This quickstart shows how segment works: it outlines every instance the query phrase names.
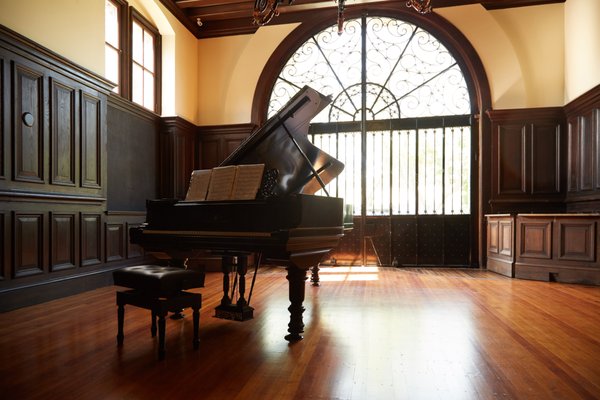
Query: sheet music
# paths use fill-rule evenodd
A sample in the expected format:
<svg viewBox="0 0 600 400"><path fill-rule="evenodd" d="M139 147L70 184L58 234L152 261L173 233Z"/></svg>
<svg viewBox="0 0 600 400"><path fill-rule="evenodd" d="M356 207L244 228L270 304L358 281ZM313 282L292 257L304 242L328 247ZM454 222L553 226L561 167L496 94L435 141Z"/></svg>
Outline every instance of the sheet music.
<svg viewBox="0 0 600 400"><path fill-rule="evenodd" d="M237 166L225 166L223 167L216 167L212 169L211 179L206 200L210 201L227 200L231 198L232 191L236 173Z"/></svg>
<svg viewBox="0 0 600 400"><path fill-rule="evenodd" d="M193 170L190 180L190 184L184 201L202 201L206 200L206 198L211 178L212 170L208 169L203 170Z"/></svg>
<svg viewBox="0 0 600 400"><path fill-rule="evenodd" d="M260 187L265 165L263 164L249 164L245 165L237 165L235 179L231 196L231 199L236 200L254 200Z"/></svg>

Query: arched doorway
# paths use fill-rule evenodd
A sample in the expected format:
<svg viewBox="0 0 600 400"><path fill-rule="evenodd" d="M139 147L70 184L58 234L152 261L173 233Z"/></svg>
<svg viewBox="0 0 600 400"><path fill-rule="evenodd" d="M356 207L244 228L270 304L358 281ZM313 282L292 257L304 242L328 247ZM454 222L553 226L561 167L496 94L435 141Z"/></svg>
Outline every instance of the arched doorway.
<svg viewBox="0 0 600 400"><path fill-rule="evenodd" d="M346 164L346 170L328 188L329 193L345 199L347 210L354 214L354 228L333 256L339 261L353 264L470 266L476 264L479 218L477 189L478 173L477 164L479 121L473 118L481 109L481 102L473 89L472 80L460 59L433 33L420 24L392 15L375 15L371 12L347 20L343 35L338 35L334 25L310 33L290 51L272 80L266 113L270 117L305 84L333 97L331 105L313 120L310 131L311 139L321 148Z"/></svg>

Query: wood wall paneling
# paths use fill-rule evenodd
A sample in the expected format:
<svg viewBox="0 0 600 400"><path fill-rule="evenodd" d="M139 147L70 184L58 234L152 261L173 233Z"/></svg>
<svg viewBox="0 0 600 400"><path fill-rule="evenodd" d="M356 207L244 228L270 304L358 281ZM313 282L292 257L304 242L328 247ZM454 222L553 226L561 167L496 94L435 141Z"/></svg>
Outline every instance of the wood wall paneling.
<svg viewBox="0 0 600 400"><path fill-rule="evenodd" d="M130 229L139 227L142 224L138 223L126 223L126 228L125 232L126 238L126 259L133 259L141 257L145 254L142 247L136 244L132 244L130 240L130 234L129 236Z"/></svg>
<svg viewBox="0 0 600 400"><path fill-rule="evenodd" d="M497 215L486 215L487 225L486 234L487 232L487 250L486 248L487 261L486 266L488 270L510 277L514 277L514 261L515 257L514 244L514 216L507 214L499 214Z"/></svg>
<svg viewBox="0 0 600 400"><path fill-rule="evenodd" d="M101 214L91 213L81 213L80 219L81 223L81 245L81 266L88 266L102 263L102 218Z"/></svg>
<svg viewBox="0 0 600 400"><path fill-rule="evenodd" d="M8 86L5 82L5 59L0 54L0 181L6 178L6 141L8 130L8 118L5 114L7 111L7 105L8 103L6 99L8 95L8 90L4 89Z"/></svg>
<svg viewBox="0 0 600 400"><path fill-rule="evenodd" d="M526 153L526 127L523 125L505 125L499 127L497 139L498 147L498 181L497 194L503 194L526 193L526 170L525 172L526 161L525 157Z"/></svg>
<svg viewBox="0 0 600 400"><path fill-rule="evenodd" d="M595 187L598 191L600 188L600 108L596 108L593 113L594 117L593 122L594 122L593 126L595 131L595 147L596 145L595 152L595 171L596 183Z"/></svg>
<svg viewBox="0 0 600 400"><path fill-rule="evenodd" d="M31 68L13 61L12 65L13 75L13 94L12 103L14 108L13 123L13 169L13 180L40 183L44 183L44 91L43 72Z"/></svg>
<svg viewBox="0 0 600 400"><path fill-rule="evenodd" d="M14 225L12 234L14 242L13 246L13 258L14 262L13 266L12 277L17 278L45 273L44 262L44 213L25 213L15 212L13 215L13 223Z"/></svg>
<svg viewBox="0 0 600 400"><path fill-rule="evenodd" d="M561 147L560 127L555 124L537 124L532 127L532 141L530 154L531 160L531 194L555 194L561 192L560 179L562 166L560 153Z"/></svg>
<svg viewBox="0 0 600 400"><path fill-rule="evenodd" d="M568 189L566 201L567 210L574 212L600 212L600 84L565 106L565 112L568 123L568 161L566 173L568 177Z"/></svg>
<svg viewBox="0 0 600 400"><path fill-rule="evenodd" d="M514 243L513 235L514 225L512 219L510 220L500 220L498 226L499 224L498 235L498 253L509 257L513 257Z"/></svg>
<svg viewBox="0 0 600 400"><path fill-rule="evenodd" d="M254 124L238 124L226 126L203 126L198 128L199 145L199 149L198 153L200 157L198 165L204 169L212 168L218 166L223 161L249 136L256 130L257 126Z"/></svg>
<svg viewBox="0 0 600 400"><path fill-rule="evenodd" d="M521 221L519 232L517 234L517 242L519 245L519 256L526 258L537 258L550 259L552 255L552 222L548 221L535 220Z"/></svg>
<svg viewBox="0 0 600 400"><path fill-rule="evenodd" d="M0 262L2 266L0 269L0 282L10 277L10 269L9 271L10 261L8 256L10 245L11 234L8 230L7 217L7 213L0 210Z"/></svg>
<svg viewBox="0 0 600 400"><path fill-rule="evenodd" d="M57 185L61 185L76 186L76 151L78 144L76 126L76 107L75 103L76 92L75 88L51 78L50 83L51 99L50 97L51 139L51 183Z"/></svg>
<svg viewBox="0 0 600 400"><path fill-rule="evenodd" d="M159 188L161 197L184 198L186 194L190 179L191 173L199 164L196 160L197 138L197 131L196 126L178 117L168 117L162 119L160 139L160 165L161 183Z"/></svg>
<svg viewBox="0 0 600 400"><path fill-rule="evenodd" d="M68 269L76 268L78 252L77 240L78 236L76 231L77 223L75 213L50 213L50 271L53 272Z"/></svg>
<svg viewBox="0 0 600 400"><path fill-rule="evenodd" d="M102 156L101 152L103 148L101 134L102 117L100 99L87 93L82 93L81 98L81 170L80 174L82 187L97 189L101 187Z"/></svg>
<svg viewBox="0 0 600 400"><path fill-rule="evenodd" d="M587 261L591 262L595 261L596 253L596 222L592 220L560 220L557 222L558 254L558 259L566 261Z"/></svg>
<svg viewBox="0 0 600 400"><path fill-rule="evenodd" d="M595 151L594 134L592 130L593 126L593 114L591 110L580 118L579 130L578 134L579 138L579 169L579 190L585 191L588 190L592 190L594 185L594 167Z"/></svg>
<svg viewBox="0 0 600 400"><path fill-rule="evenodd" d="M106 262L118 261L125 258L125 245L124 224L120 223L106 223L105 241L106 243Z"/></svg>
<svg viewBox="0 0 600 400"><path fill-rule="evenodd" d="M575 117L568 120L568 183L568 192L575 192L579 191L580 182L579 181L579 175L580 171L579 164L580 160L579 155L580 146L579 127L580 126L579 117Z"/></svg>
<svg viewBox="0 0 600 400"><path fill-rule="evenodd" d="M219 154L221 154L219 147L220 140L217 138L210 139L203 139L201 146L201 168L205 169L209 169L218 166L220 163L219 158Z"/></svg>
<svg viewBox="0 0 600 400"><path fill-rule="evenodd" d="M501 251L499 249L500 247L499 224L499 220L488 220L487 227L487 249L489 254L497 254Z"/></svg>
<svg viewBox="0 0 600 400"><path fill-rule="evenodd" d="M159 149L160 117L141 107L127 102L116 95L111 95L108 100L107 113L107 180L106 188L107 194L107 211L145 211L146 199L159 198L159 181L163 174L159 170Z"/></svg>

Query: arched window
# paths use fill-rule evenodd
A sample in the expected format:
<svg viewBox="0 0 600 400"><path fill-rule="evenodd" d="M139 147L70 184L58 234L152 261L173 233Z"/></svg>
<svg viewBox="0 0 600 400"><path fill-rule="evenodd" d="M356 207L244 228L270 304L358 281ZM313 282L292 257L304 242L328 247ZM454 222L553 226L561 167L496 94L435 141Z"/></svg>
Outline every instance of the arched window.
<svg viewBox="0 0 600 400"><path fill-rule="evenodd" d="M269 99L268 114L272 115L305 84L332 98L331 104L312 121L310 135L315 144L345 164L345 170L328 188L329 192L344 199L356 215L470 214L470 194L471 100L463 73L456 60L444 45L429 32L414 24L391 17L364 16L346 21L343 35L337 35L337 24L314 35L298 47L279 73Z"/></svg>

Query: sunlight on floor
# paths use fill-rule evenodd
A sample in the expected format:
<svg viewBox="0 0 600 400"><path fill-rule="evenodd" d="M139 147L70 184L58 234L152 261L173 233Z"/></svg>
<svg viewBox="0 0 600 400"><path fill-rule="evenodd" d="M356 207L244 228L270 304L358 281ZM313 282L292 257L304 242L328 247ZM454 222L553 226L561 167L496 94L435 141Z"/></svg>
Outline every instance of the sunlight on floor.
<svg viewBox="0 0 600 400"><path fill-rule="evenodd" d="M320 281L325 282L329 281L330 282L337 281L335 282L348 281L375 281L379 279L378 272L379 274L379 268L370 266L343 266L341 267L323 267L319 269L319 273Z"/></svg>

